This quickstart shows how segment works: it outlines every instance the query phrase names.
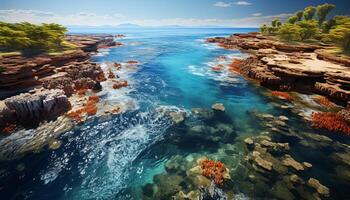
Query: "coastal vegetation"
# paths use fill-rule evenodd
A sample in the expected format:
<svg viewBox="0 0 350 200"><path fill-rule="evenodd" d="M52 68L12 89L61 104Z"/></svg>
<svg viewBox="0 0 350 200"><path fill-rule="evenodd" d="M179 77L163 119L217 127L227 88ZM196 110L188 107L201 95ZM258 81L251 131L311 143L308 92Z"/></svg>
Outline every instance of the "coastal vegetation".
<svg viewBox="0 0 350 200"><path fill-rule="evenodd" d="M0 52L9 54L7 53L18 52L35 54L38 53L50 53L62 51L70 49L75 48L75 46L64 39L67 28L61 25L52 23L48 24L44 23L40 25L37 25L26 22L18 23L8 23L0 21Z"/></svg>
<svg viewBox="0 0 350 200"><path fill-rule="evenodd" d="M336 45L340 47L344 53L349 53L350 49L350 16L335 16L327 20L327 17L336 6L332 4L324 4L316 7L311 6L307 7L302 11L299 11L292 16L287 19L284 23L281 23L279 19L276 19L271 22L271 27L265 24L260 27L260 31L265 34L269 35L276 36L282 40L289 42L316 42L320 41L327 44L332 44Z"/></svg>

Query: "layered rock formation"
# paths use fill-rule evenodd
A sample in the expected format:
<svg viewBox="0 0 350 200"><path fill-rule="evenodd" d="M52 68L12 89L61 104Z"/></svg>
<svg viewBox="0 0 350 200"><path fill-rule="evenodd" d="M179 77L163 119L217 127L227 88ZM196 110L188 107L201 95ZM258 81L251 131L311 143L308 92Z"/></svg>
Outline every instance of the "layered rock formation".
<svg viewBox="0 0 350 200"><path fill-rule="evenodd" d="M2 70L0 73L0 87L1 91L0 98L6 100L0 102L1 107L0 112L0 128L15 124L19 124L23 126L29 125L33 125L44 120L55 118L69 110L71 106L67 98L77 91L86 89L101 90L100 82L106 80L103 72L101 68L98 64L88 61L89 57L89 51L94 50L100 45L113 45L113 37L107 36L76 36L68 36L71 40L76 39L76 44L80 44L81 49L67 52L57 55L39 55L32 57L25 57L21 55L1 56L0 63ZM32 90L34 87L39 89Z"/></svg>
<svg viewBox="0 0 350 200"><path fill-rule="evenodd" d="M63 90L56 89L52 90L40 89L31 91L30 93L25 93L8 98L3 102L5 103L2 108L0 112L0 126L3 127L7 123L19 123L24 125L33 124L40 121L44 119L48 119L56 117L65 112L69 110L71 106L69 101Z"/></svg>
<svg viewBox="0 0 350 200"><path fill-rule="evenodd" d="M271 38L265 37L259 34L254 33L252 34L236 34L226 38L209 38L207 42L217 43L221 46L229 49L236 48L246 50L253 50L251 56L241 62L238 66L241 73L249 77L257 80L263 85L273 89L286 90L297 90L320 93L328 96L333 99L345 102L350 101L350 69L348 68L350 61L348 57L340 56L336 56L328 53L319 46L302 44L294 45L278 42Z"/></svg>

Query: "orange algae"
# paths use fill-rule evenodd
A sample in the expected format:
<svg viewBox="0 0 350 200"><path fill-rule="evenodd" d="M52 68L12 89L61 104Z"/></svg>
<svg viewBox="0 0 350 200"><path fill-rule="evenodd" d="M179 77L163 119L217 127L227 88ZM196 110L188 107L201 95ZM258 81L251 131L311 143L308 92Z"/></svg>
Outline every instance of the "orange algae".
<svg viewBox="0 0 350 200"><path fill-rule="evenodd" d="M129 64L138 64L139 62L135 60L131 60L126 62Z"/></svg>
<svg viewBox="0 0 350 200"><path fill-rule="evenodd" d="M113 89L119 89L123 87L127 87L128 86L128 82L125 80L123 81L119 81L114 84L113 85Z"/></svg>
<svg viewBox="0 0 350 200"><path fill-rule="evenodd" d="M79 89L75 92L80 96L84 96L86 94L87 90L88 89L83 88L85 89Z"/></svg>
<svg viewBox="0 0 350 200"><path fill-rule="evenodd" d="M2 129L2 133L6 134L10 134L14 132L16 128L16 125L14 124L6 124L6 126Z"/></svg>
<svg viewBox="0 0 350 200"><path fill-rule="evenodd" d="M97 112L97 107L96 105L99 101L99 97L97 96L90 96L88 99L87 103L81 108L77 110L69 112L67 115L71 118L78 122L81 121L82 117L80 116L84 113L85 113L90 116L95 115Z"/></svg>
<svg viewBox="0 0 350 200"><path fill-rule="evenodd" d="M325 129L333 132L337 132L342 133L346 135L350 135L350 126L339 114L330 112L322 113L323 112L319 112L317 113L313 113L312 116L312 127L314 128L321 129Z"/></svg>
<svg viewBox="0 0 350 200"><path fill-rule="evenodd" d="M103 72L99 74L98 77L98 81L102 82L107 80Z"/></svg>
<svg viewBox="0 0 350 200"><path fill-rule="evenodd" d="M322 96L318 96L318 97L313 98L314 101L320 105L321 105L326 108L329 109L334 109L336 107L334 103L333 103L328 99L327 98Z"/></svg>
<svg viewBox="0 0 350 200"><path fill-rule="evenodd" d="M239 64L242 62L240 60L236 59L234 59L230 65L229 68L230 71L233 72L240 73Z"/></svg>
<svg viewBox="0 0 350 200"><path fill-rule="evenodd" d="M200 163L202 170L202 175L208 178L213 180L217 186L222 186L224 181L223 173L224 173L226 169L224 164L222 163L223 162L206 159Z"/></svg>
<svg viewBox="0 0 350 200"><path fill-rule="evenodd" d="M284 99L288 101L292 101L293 99L293 97L289 94L286 92L276 91L272 91L271 94L273 96Z"/></svg>
<svg viewBox="0 0 350 200"><path fill-rule="evenodd" d="M111 79L115 78L115 76L110 67L108 73L108 78Z"/></svg>

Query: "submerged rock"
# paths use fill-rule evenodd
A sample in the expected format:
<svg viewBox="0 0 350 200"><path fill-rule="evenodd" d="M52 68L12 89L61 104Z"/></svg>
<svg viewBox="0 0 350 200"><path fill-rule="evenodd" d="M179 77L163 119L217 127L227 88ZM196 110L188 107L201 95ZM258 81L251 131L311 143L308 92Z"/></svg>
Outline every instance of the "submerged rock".
<svg viewBox="0 0 350 200"><path fill-rule="evenodd" d="M219 188L215 186L214 182L213 181L209 187L201 187L200 190L200 195L199 200L227 200L227 196L222 189Z"/></svg>
<svg viewBox="0 0 350 200"><path fill-rule="evenodd" d="M254 160L255 163L259 166L266 170L271 171L272 169L273 164L272 163L268 161L263 159L260 155L261 155L261 153L257 151L253 151L252 156Z"/></svg>
<svg viewBox="0 0 350 200"><path fill-rule="evenodd" d="M223 104L221 103L216 103L212 105L212 109L218 111L224 112L225 110L225 108Z"/></svg>
<svg viewBox="0 0 350 200"><path fill-rule="evenodd" d="M53 150L57 150L61 145L63 143L59 140L53 139L55 140L50 141L49 144L49 149Z"/></svg>
<svg viewBox="0 0 350 200"><path fill-rule="evenodd" d="M317 193L318 193L323 196L328 197L329 197L329 188L328 188L320 183L317 179L311 178L310 178L307 183L309 186L315 189L316 189Z"/></svg>
<svg viewBox="0 0 350 200"><path fill-rule="evenodd" d="M178 112L172 111L174 112L170 112L169 115L172 121L176 124L178 124L184 121L186 116L186 112Z"/></svg>
<svg viewBox="0 0 350 200"><path fill-rule="evenodd" d="M286 166L291 167L298 171L301 171L305 169L303 165L295 160L289 155L285 155L285 158L283 159L282 164Z"/></svg>

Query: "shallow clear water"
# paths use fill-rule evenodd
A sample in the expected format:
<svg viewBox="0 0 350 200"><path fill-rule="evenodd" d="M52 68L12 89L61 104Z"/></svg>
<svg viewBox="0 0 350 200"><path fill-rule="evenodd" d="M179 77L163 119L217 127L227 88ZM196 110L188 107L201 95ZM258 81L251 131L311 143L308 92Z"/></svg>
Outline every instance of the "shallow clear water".
<svg viewBox="0 0 350 200"><path fill-rule="evenodd" d="M61 148L55 151L44 151L37 154L29 155L18 161L2 163L1 180L1 192L8 199L142 199L142 187L149 183L153 183L153 176L165 172L164 165L173 155L180 155L189 160L196 156L208 155L236 166L243 153L242 147L234 143L235 139L248 135L257 135L262 131L257 123L250 116L251 111L285 115L291 118L295 117L290 113L274 108L270 98L263 96L264 89L257 87L240 76L226 71L216 72L210 68L218 64L228 64L232 58L247 56L238 51L229 51L204 42L205 38L215 36L226 36L234 33L256 31L252 29L151 29L147 30L132 29L128 30L77 30L73 33L101 33L124 34L128 37L119 40L124 46L102 51L92 59L102 64L108 62L124 62L135 59L141 63L135 72L120 75L129 79L130 88L103 93L102 98L107 101L130 101L135 105L135 109L109 119L98 119L80 126L60 137L63 142ZM184 110L189 114L192 108L210 108L214 102L224 103L226 109L225 116L217 116L209 121L189 118L185 127L173 127L171 121L163 114L162 110ZM184 134L197 124L228 128L233 132L225 138L214 143L204 137L185 138ZM234 154L228 161L220 152L223 147L229 149ZM25 169L21 171L15 169L18 164L24 165ZM300 129L309 130L297 121L295 126L300 125ZM217 57L226 56L226 60ZM242 194L242 198L250 195Z"/></svg>

